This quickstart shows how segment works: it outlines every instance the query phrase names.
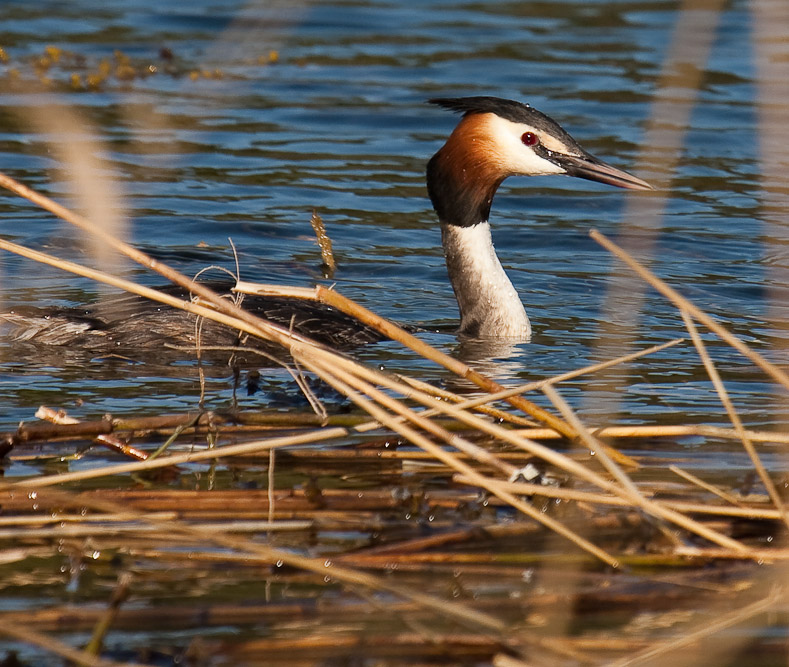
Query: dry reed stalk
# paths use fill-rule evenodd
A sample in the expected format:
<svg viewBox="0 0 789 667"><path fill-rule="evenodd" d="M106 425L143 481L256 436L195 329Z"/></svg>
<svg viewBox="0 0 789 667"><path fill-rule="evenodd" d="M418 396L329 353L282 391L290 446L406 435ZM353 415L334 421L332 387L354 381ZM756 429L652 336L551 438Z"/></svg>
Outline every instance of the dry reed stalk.
<svg viewBox="0 0 789 667"><path fill-rule="evenodd" d="M597 438L607 438L635 439L642 438L679 438L687 436L698 436L708 438L716 438L726 440L740 440L740 435L732 429L703 425L651 425L649 426L607 426L593 431ZM789 433L779 433L764 431L749 431L745 433L750 440L758 442L771 442L783 444L789 444ZM517 429L517 433L536 440L554 440L563 437L549 429Z"/></svg>
<svg viewBox="0 0 789 667"><path fill-rule="evenodd" d="M27 515L17 516L6 516L0 517L0 527L9 526L30 526L51 524L55 523L62 524L75 523L79 524L96 523L117 523L137 520L137 515L128 513L122 514L103 514L99 515L65 514L58 513L54 516ZM154 519L161 520L177 519L178 515L175 511L169 512L150 513Z"/></svg>
<svg viewBox="0 0 789 667"><path fill-rule="evenodd" d="M226 414L214 411L206 411L201 413L189 413L140 417L116 417L58 425L22 422L15 432L0 433L0 443L12 445L43 440L75 439L117 432L171 433L175 429L182 433L199 433L206 429L216 430L221 427L223 433L257 433L261 431L287 428L324 426L323 419L313 413L275 413L243 412ZM328 415L325 425L350 427L369 422L365 415Z"/></svg>
<svg viewBox="0 0 789 667"><path fill-rule="evenodd" d="M634 507L638 507L653 517L672 523L721 546L743 553L747 553L751 550L741 543L713 530L678 512L666 508L644 497L632 481L610 457L600 447L601 443L591 434L570 407L552 386L546 386L543 390L564 417L579 433L581 438L586 445L597 452L598 459L621 486L623 497L631 501Z"/></svg>
<svg viewBox="0 0 789 667"><path fill-rule="evenodd" d="M689 557L707 559L711 561L716 560L751 560L756 559L758 563L764 565L778 562L783 563L789 561L789 548L784 547L772 548L754 548L751 555L741 554L726 550L711 548L702 548L690 546L676 548L675 555L683 557ZM785 575L785 570L777 570L768 569L768 577L771 583Z"/></svg>
<svg viewBox="0 0 789 667"><path fill-rule="evenodd" d="M697 624L697 629L670 638L626 658L609 663L609 667L634 667L638 665L651 664L655 658L664 657L676 651L681 651L715 634L744 622L757 615L768 612L786 601L786 592L783 588L776 586L764 597L743 607L722 615L712 620L706 619L701 623ZM667 660L662 664L671 664L673 661ZM698 658L702 656L697 653Z"/></svg>
<svg viewBox="0 0 789 667"><path fill-rule="evenodd" d="M628 266L647 283L673 303L680 311L684 311L711 330L719 337L751 361L784 387L789 390L789 376L783 371L731 333L714 319L692 303L642 265L623 249L596 230L592 230L588 233L596 241Z"/></svg>
<svg viewBox="0 0 789 667"><path fill-rule="evenodd" d="M736 506L743 507L744 505L742 501L729 493L724 491L713 485L704 481L691 473L680 468L674 465L669 465L668 468L670 471L697 486L719 497L728 503Z"/></svg>
<svg viewBox="0 0 789 667"><path fill-rule="evenodd" d="M14 639L33 645L78 665L86 667L148 667L138 663L123 662L123 663L101 658L63 643L36 631L8 621L6 618L0 625L0 635L5 635Z"/></svg>
<svg viewBox="0 0 789 667"><path fill-rule="evenodd" d="M121 525L72 525L38 528L0 529L0 539L16 540L20 539L86 537L104 537L129 534L148 534L160 531L161 527L150 523L133 525L127 518ZM272 522L265 521L232 521L193 523L189 525L205 530L222 530L229 533L295 532L313 529L314 525L313 521L278 521ZM146 519L154 520L158 523L161 519L158 515L147 514Z"/></svg>
<svg viewBox="0 0 789 667"><path fill-rule="evenodd" d="M493 667L533 667L531 662L525 662L514 658L505 654L498 653L493 657L492 662Z"/></svg>
<svg viewBox="0 0 789 667"><path fill-rule="evenodd" d="M439 400L450 401L458 405L468 403L467 399L453 392L436 387L426 382L397 373L393 375L400 381ZM492 394L488 394L483 397L484 401L475 406L476 411L500 421L523 427L537 427L538 423L515 414L492 407L486 404L495 400ZM423 411L422 416L430 416L427 411ZM468 409L469 405L464 407Z"/></svg>
<svg viewBox="0 0 789 667"><path fill-rule="evenodd" d="M744 427L715 366L691 318L686 310L681 309L680 313L693 342L721 402L724 407L735 430L738 434L743 446L774 505L782 513L784 522L789 529L789 515L786 511L783 501L761 460L753 444L747 437Z"/></svg>
<svg viewBox="0 0 789 667"><path fill-rule="evenodd" d="M6 490L10 488L40 488L118 474L138 472L177 465L226 457L267 451L273 448L310 443L347 436L349 432L343 428L322 429L292 436L276 438L220 447L206 451L172 455L151 460L105 466L91 470L63 473L0 484L0 490Z"/></svg>
<svg viewBox="0 0 789 667"><path fill-rule="evenodd" d="M139 460L147 460L148 454L108 434L101 434L93 439L94 442L111 450L120 453L125 456ZM61 425L66 424L72 425L79 424L79 420L68 416L62 411L56 411L41 405L34 415L39 419L55 424Z"/></svg>
<svg viewBox="0 0 789 667"><path fill-rule="evenodd" d="M362 383L349 373L342 373L342 379L336 376L337 368L330 372L317 361L310 366L326 382L345 395L382 424L390 428L455 470L465 474L506 503L524 514L536 520L610 566L616 568L619 563L612 556L587 540L582 538L559 522L541 513L529 504L524 502L495 485L489 483L489 479L479 474L475 470L410 427L398 421L380 407L378 403L396 410L400 409L400 404L366 383ZM368 400L358 393L359 389L373 398L375 402Z"/></svg>
<svg viewBox="0 0 789 667"><path fill-rule="evenodd" d="M497 482L514 494L530 496L534 495L567 501L576 501L592 504L600 504L621 507L632 508L632 503L624 498L620 497L566 488L522 482ZM745 518L755 520L781 520L781 515L779 511L771 508L755 507L751 505L721 506L683 501L669 500L653 500L654 503L665 508L688 514L702 514L726 517ZM471 480L465 476L456 474L452 479L461 484L470 484Z"/></svg>

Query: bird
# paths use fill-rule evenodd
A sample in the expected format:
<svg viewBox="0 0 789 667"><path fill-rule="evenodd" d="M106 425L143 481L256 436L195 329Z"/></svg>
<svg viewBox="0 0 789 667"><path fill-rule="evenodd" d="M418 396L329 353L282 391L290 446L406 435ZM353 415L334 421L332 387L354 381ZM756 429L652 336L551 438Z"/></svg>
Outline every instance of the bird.
<svg viewBox="0 0 789 667"><path fill-rule="evenodd" d="M429 160L427 167L427 190L440 222L442 243L449 277L459 306L460 320L459 334L466 337L530 339L531 325L522 302L501 264L493 246L489 218L492 201L501 183L509 176L566 175L597 181L622 188L637 190L652 190L648 183L628 173L603 162L586 151L556 121L525 103L494 97L479 96L456 98L433 98L430 102L445 109L462 114L462 118L440 150Z"/></svg>
<svg viewBox="0 0 789 667"><path fill-rule="evenodd" d="M556 121L527 104L494 96L431 98L430 103L463 116L444 144L429 160L426 171L427 192L438 218L449 280L458 303L460 319L458 335L465 338L529 340L531 325L519 295L505 272L493 246L489 218L493 198L502 182L510 176L567 175L634 190L650 190L649 183L598 159L583 149ZM195 319L190 314L133 296L127 296L93 305L45 311L25 306L0 315L0 335L20 341L52 345L83 345L91 349L124 349L189 345L195 342ZM242 305L258 316L290 328L317 341L343 350L382 339L377 331L326 305L283 297L246 296ZM257 343L220 324L205 322L200 343L207 346L231 346ZM179 287L168 287L163 290L184 299L189 297ZM231 285L210 285L219 292Z"/></svg>

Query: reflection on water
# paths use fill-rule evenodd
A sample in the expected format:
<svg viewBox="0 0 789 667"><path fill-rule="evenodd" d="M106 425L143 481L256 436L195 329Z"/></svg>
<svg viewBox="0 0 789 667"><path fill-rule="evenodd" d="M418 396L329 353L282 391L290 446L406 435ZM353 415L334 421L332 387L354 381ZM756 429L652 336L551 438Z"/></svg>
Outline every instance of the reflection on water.
<svg viewBox="0 0 789 667"><path fill-rule="evenodd" d="M503 339L469 339L461 338L458 345L452 351L452 355L466 363L476 371L500 382L516 378L523 369L523 361L522 346L529 344L523 341Z"/></svg>

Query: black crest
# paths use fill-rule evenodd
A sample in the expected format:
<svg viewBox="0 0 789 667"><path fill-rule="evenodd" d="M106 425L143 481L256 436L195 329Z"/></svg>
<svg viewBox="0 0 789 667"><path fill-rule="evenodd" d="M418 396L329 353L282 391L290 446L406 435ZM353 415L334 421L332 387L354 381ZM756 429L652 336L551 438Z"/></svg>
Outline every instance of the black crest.
<svg viewBox="0 0 789 667"><path fill-rule="evenodd" d="M467 115L474 114L491 113L512 122L528 124L536 129L544 131L570 145L576 144L575 142L560 125L548 116L526 104L511 100L487 96L475 96L473 97L451 98L437 98L429 99L428 102L449 110Z"/></svg>

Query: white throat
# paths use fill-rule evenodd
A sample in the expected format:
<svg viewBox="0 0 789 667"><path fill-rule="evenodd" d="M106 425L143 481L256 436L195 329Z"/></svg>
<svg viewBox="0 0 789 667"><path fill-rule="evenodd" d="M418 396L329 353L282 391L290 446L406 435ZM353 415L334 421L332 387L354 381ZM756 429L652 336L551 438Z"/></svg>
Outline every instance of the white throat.
<svg viewBox="0 0 789 667"><path fill-rule="evenodd" d="M488 222L484 221L474 225L465 227L443 223L441 225L443 246L450 280L459 305L461 321L459 333L475 337L505 337L527 339L531 336L531 326L518 294L504 271L494 249Z"/></svg>

